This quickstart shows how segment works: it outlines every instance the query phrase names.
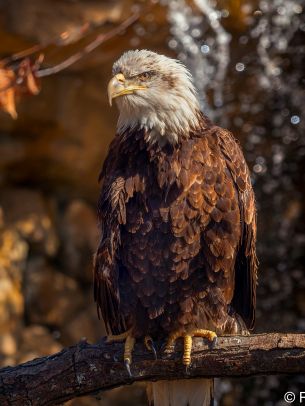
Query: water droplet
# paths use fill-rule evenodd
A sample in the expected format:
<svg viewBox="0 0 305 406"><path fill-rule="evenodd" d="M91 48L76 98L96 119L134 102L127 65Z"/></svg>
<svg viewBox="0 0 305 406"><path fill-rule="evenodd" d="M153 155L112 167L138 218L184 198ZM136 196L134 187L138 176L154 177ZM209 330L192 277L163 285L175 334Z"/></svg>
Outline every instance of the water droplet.
<svg viewBox="0 0 305 406"><path fill-rule="evenodd" d="M168 45L171 49L175 49L176 48L178 44L176 40L175 39L171 39L168 43Z"/></svg>
<svg viewBox="0 0 305 406"><path fill-rule="evenodd" d="M255 134L251 134L249 138L249 141L254 144L257 144L261 142L261 137L259 135Z"/></svg>
<svg viewBox="0 0 305 406"><path fill-rule="evenodd" d="M201 36L202 35L202 31L200 29L196 28L194 28L193 30L192 28L191 34L193 38L197 38Z"/></svg>
<svg viewBox="0 0 305 406"><path fill-rule="evenodd" d="M282 152L278 152L273 155L273 160L274 164L279 164L283 161L284 157L284 156Z"/></svg>
<svg viewBox="0 0 305 406"><path fill-rule="evenodd" d="M218 19L218 15L217 11L211 11L213 12L209 13L209 17L211 21L214 21Z"/></svg>
<svg viewBox="0 0 305 406"><path fill-rule="evenodd" d="M240 72L244 71L245 67L246 66L242 63L237 63L235 67L235 69L239 72Z"/></svg>
<svg viewBox="0 0 305 406"><path fill-rule="evenodd" d="M282 6L281 6L277 8L277 13L280 15L285 15L286 11L286 7Z"/></svg>
<svg viewBox="0 0 305 406"><path fill-rule="evenodd" d="M280 75L282 71L280 67L274 66L272 63L269 67L269 71L271 75L278 76Z"/></svg>
<svg viewBox="0 0 305 406"><path fill-rule="evenodd" d="M281 38L278 40L277 47L278 49L282 51L283 51L287 48L288 42L286 38Z"/></svg>
<svg viewBox="0 0 305 406"><path fill-rule="evenodd" d="M269 9L269 5L267 1L260 1L259 5L261 10L265 12L267 12Z"/></svg>
<svg viewBox="0 0 305 406"><path fill-rule="evenodd" d="M296 115L292 115L290 120L293 125L296 125L300 123L300 117Z"/></svg>
<svg viewBox="0 0 305 406"><path fill-rule="evenodd" d="M231 35L227 33L222 32L224 33L219 34L218 39L218 43L221 44L225 44L229 43L231 39Z"/></svg>
<svg viewBox="0 0 305 406"><path fill-rule="evenodd" d="M260 164L255 164L253 167L253 171L256 173L261 173L263 169L263 166Z"/></svg>
<svg viewBox="0 0 305 406"><path fill-rule="evenodd" d="M146 31L145 30L143 26L139 24L135 26L134 29L134 30L138 36L144 36Z"/></svg>
<svg viewBox="0 0 305 406"><path fill-rule="evenodd" d="M199 50L196 44L193 44L189 46L189 51L193 54L195 55L198 54Z"/></svg>
<svg viewBox="0 0 305 406"><path fill-rule="evenodd" d="M260 156L256 158L256 161L257 163L262 165L265 164L265 158L261 156Z"/></svg>
<svg viewBox="0 0 305 406"><path fill-rule="evenodd" d="M201 52L205 54L209 53L210 51L210 47L207 45L202 45L201 48Z"/></svg>

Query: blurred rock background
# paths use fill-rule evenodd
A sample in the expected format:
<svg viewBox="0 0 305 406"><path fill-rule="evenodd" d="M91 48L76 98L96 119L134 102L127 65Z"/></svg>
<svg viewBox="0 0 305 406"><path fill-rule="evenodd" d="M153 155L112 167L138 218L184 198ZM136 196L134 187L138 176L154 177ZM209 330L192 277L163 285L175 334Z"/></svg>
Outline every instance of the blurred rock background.
<svg viewBox="0 0 305 406"><path fill-rule="evenodd" d="M97 243L95 207L98 195L97 177L115 128L117 111L108 107L106 91L113 61L126 49L145 47L177 57L187 64L195 78L204 110L216 122L232 130L242 145L251 170L259 209L259 244L260 272L256 331L305 331L304 221L305 123L304 103L305 99L305 33L304 2L291 0L192 0L141 1L90 0L0 0L0 54L3 58L37 44L46 45L43 67L53 66L78 51L100 33L109 31L135 12L140 12L140 19L123 33L102 44L99 48L69 68L41 80L41 92L38 96L23 95L17 103L18 118L14 120L6 113L0 111L0 365L12 365L55 352L86 337L91 342L97 341L105 332L102 324L97 318L92 296L92 256ZM283 396L287 390L298 391L305 389L305 377L264 377L255 379L221 380L217 385L219 405L284 405ZM76 406L115 405L145 405L143 384L106 392L99 401L89 397L72 401L67 404ZM81 38L78 31L89 24L89 28Z"/></svg>

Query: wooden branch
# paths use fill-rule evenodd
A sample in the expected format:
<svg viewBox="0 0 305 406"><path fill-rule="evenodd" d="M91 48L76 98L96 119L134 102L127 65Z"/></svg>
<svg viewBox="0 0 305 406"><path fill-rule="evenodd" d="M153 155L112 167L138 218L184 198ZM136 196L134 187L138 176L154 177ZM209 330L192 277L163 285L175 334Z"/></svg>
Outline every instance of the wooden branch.
<svg viewBox="0 0 305 406"><path fill-rule="evenodd" d="M137 381L151 381L169 379L184 379L192 377L244 377L253 375L280 374L305 374L305 334L283 334L275 333L244 336L219 337L216 348L212 349L200 339L195 339L193 346L192 365L187 372L181 362L181 352L182 346L179 342L174 353L166 356L159 351L160 359L154 360L151 353L147 351L141 343L136 344L131 370L134 377L130 378L122 362L123 343L117 343L107 344L104 338L99 344L91 345L84 341L49 357L44 357L13 367L5 367L0 370L0 406L15 406L28 405L35 406L56 405L73 398L90 394L95 395L101 391L128 384Z"/></svg>
<svg viewBox="0 0 305 406"><path fill-rule="evenodd" d="M99 34L95 39L78 52L71 56L66 59L57 65L52 67L39 70L36 73L36 77L43 77L55 74L69 67L90 53L103 43L116 36L122 33L126 29L139 19L140 15L139 13L134 13L124 21L118 26L108 32L103 34Z"/></svg>

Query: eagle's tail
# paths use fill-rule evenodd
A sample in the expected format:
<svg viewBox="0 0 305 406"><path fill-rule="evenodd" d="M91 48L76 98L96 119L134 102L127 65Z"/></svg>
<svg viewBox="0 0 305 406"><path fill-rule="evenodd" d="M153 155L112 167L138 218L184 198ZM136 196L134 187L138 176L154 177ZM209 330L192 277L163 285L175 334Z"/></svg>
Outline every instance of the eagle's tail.
<svg viewBox="0 0 305 406"><path fill-rule="evenodd" d="M214 404L213 397L214 388L213 379L188 379L186 380L158 381L158 382L148 384L147 391L150 406L210 406Z"/></svg>

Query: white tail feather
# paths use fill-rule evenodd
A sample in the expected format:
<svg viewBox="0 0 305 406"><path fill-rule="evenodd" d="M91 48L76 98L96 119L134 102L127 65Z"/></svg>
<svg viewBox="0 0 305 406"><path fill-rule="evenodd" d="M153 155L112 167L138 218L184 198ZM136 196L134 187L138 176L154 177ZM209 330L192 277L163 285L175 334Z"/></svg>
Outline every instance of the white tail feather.
<svg viewBox="0 0 305 406"><path fill-rule="evenodd" d="M154 406L209 406L212 404L213 392L213 379L188 379L186 380L160 381L150 384L147 391L150 404Z"/></svg>

